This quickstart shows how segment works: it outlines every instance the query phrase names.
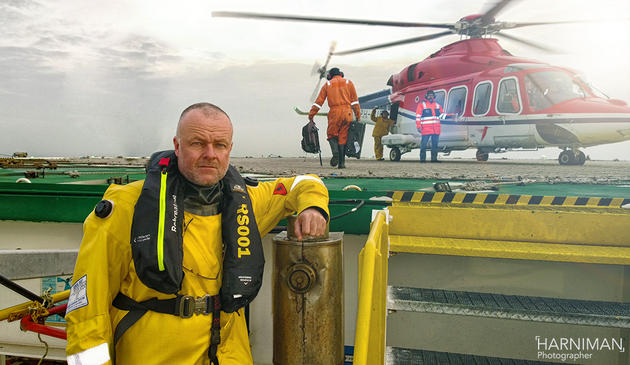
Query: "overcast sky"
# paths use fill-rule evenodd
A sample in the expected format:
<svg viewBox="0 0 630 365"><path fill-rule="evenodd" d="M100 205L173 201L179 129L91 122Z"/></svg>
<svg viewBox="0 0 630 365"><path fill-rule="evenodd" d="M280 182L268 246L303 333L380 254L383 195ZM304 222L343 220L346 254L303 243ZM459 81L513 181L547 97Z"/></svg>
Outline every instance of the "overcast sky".
<svg viewBox="0 0 630 365"><path fill-rule="evenodd" d="M292 112L295 106L308 110L310 96L317 80L310 72L314 62L324 60L331 41L336 39L338 51L436 32L432 29L424 29L247 20L210 17L213 10L228 10L402 21L445 22L452 23L464 16L478 13L487 7L484 1L459 0L407 1L188 1L110 0L106 2L84 1L0 0L0 155L23 151L42 156L127 155L145 156L156 150L170 148L177 118L184 107L199 101L213 102L225 109L235 123L235 156L259 156L264 155L301 156L300 130L306 119ZM514 54L580 70L596 86L612 97L630 102L630 22L612 20L630 18L630 0L577 1L522 0L504 10L496 19L507 21L607 20L602 22L533 27L510 30L510 34L558 48L563 53L551 55L501 39L502 46ZM359 95L384 89L388 77L460 37L454 35L431 41L349 56L334 57L330 66L339 66L356 85ZM630 159L630 141L585 149L592 159ZM545 149L512 157L556 157L559 149ZM371 126L368 126L365 151L372 157ZM475 156L473 149L456 155ZM318 124L324 131L325 119L319 119Z"/></svg>

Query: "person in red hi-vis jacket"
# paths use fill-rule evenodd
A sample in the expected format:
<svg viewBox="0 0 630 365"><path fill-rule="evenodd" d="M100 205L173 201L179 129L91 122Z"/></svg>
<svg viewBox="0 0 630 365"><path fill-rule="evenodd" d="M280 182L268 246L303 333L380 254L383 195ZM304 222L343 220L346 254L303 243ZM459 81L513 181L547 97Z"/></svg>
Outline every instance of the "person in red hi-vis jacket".
<svg viewBox="0 0 630 365"><path fill-rule="evenodd" d="M438 143L441 130L441 126L439 116L443 113L443 109L441 105L435 101L435 94L433 90L428 90L424 100L418 104L416 112L416 126L422 137L420 149L420 162L426 162L426 147L429 139L431 139L431 162L439 162L437 159Z"/></svg>
<svg viewBox="0 0 630 365"><path fill-rule="evenodd" d="M330 110L328 113L328 121L327 136L333 155L330 164L339 168L345 168L345 148L347 141L351 121L360 119L360 107L356 91L352 81L344 78L344 74L337 67L330 69L327 77L328 81L322 87L318 96L310 110L308 118L311 122L317 112L321 109L323 103L327 98Z"/></svg>

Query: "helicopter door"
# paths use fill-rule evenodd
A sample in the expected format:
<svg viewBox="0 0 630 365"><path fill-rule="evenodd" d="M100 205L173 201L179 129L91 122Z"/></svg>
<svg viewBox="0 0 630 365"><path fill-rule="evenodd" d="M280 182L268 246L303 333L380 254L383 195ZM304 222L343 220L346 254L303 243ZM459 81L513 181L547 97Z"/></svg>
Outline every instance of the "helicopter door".
<svg viewBox="0 0 630 365"><path fill-rule="evenodd" d="M392 126L391 131L392 134L400 133L399 127L400 123L398 119L398 112L400 104L400 102L395 102L391 104L390 109L390 119L394 120L395 124Z"/></svg>
<svg viewBox="0 0 630 365"><path fill-rule="evenodd" d="M442 123L440 141L444 141L446 145L445 147L452 147L464 144L468 138L468 130L466 125L462 123L466 105L468 89L465 85L453 87L449 90L445 112L445 116L442 117Z"/></svg>

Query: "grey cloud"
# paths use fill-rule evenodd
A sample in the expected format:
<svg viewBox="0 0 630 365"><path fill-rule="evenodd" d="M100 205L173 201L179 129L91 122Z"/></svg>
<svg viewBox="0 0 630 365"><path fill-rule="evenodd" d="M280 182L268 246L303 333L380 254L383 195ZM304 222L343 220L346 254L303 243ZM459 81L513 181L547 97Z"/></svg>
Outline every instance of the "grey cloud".
<svg viewBox="0 0 630 365"><path fill-rule="evenodd" d="M67 52L52 50L43 50L38 48L28 47L5 46L0 48L0 75L5 75L5 77L10 79L21 73L33 74L38 72L45 73L54 72L53 68L49 65L55 61L53 60L69 56Z"/></svg>
<svg viewBox="0 0 630 365"><path fill-rule="evenodd" d="M166 45L150 38L138 36L130 36L121 42L112 46L106 47L99 47L96 50L104 64L110 69L115 70L123 75L130 73L138 74L144 76L159 76L154 74L155 67L165 64L181 62L181 57L174 54L173 50Z"/></svg>
<svg viewBox="0 0 630 365"><path fill-rule="evenodd" d="M5 37L11 37L15 32L15 26L22 23L28 17L20 11L10 7L0 5L0 29Z"/></svg>
<svg viewBox="0 0 630 365"><path fill-rule="evenodd" d="M20 9L32 9L41 6L40 2L39 1L29 0L3 0L0 4L1 7Z"/></svg>
<svg viewBox="0 0 630 365"><path fill-rule="evenodd" d="M227 57L225 53L221 52L211 52L207 55L211 58L218 60L222 60L226 58Z"/></svg>
<svg viewBox="0 0 630 365"><path fill-rule="evenodd" d="M20 26L24 21L29 19L33 10L41 6L39 2L28 0L2 0L0 3L0 31L5 39L10 39L15 36L20 34L22 29Z"/></svg>
<svg viewBox="0 0 630 365"><path fill-rule="evenodd" d="M52 32L40 32L47 35L42 36L35 42L33 44L34 47L38 47L50 49L62 49L67 46L71 46L86 45L90 44L91 42L88 38L80 36L64 34L55 34Z"/></svg>

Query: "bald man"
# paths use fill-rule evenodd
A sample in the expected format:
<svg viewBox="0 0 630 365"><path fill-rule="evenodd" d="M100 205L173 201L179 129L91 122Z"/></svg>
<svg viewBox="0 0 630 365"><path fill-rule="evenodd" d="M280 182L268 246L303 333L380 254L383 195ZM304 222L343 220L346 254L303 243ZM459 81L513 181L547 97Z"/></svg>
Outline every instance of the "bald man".
<svg viewBox="0 0 630 365"><path fill-rule="evenodd" d="M286 216L298 213L295 229L299 241L307 236L319 236L324 233L328 216L328 193L321 180L312 174L259 183L242 177L229 163L233 130L229 116L216 105L198 102L182 111L173 141L175 150L155 153L148 163L146 179L123 186L111 185L84 224L84 235L76 264L66 318L68 322L67 360L69 364L135 364L253 364L243 309L256 295L261 284L264 261L261 238Z"/></svg>

